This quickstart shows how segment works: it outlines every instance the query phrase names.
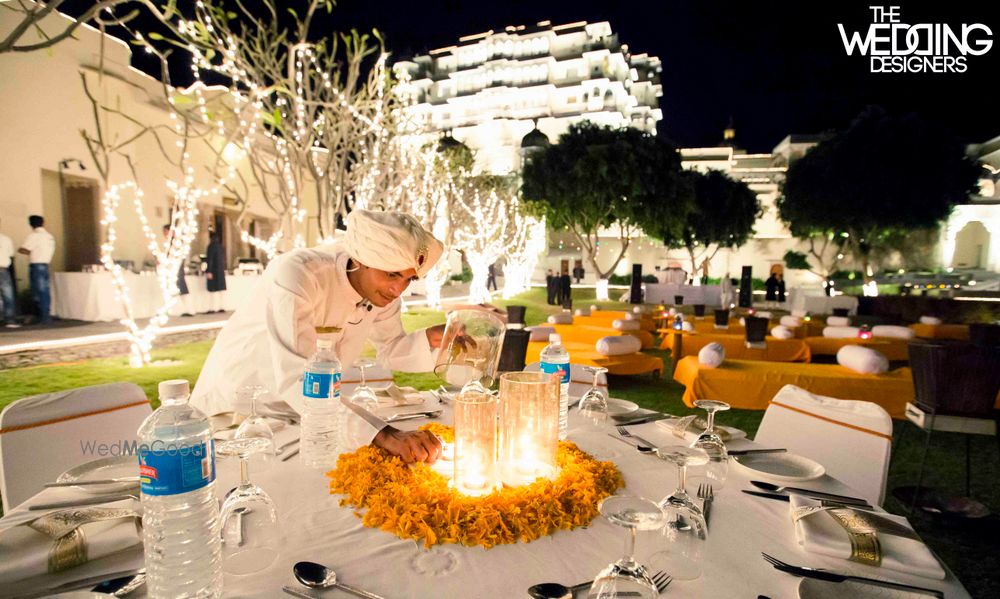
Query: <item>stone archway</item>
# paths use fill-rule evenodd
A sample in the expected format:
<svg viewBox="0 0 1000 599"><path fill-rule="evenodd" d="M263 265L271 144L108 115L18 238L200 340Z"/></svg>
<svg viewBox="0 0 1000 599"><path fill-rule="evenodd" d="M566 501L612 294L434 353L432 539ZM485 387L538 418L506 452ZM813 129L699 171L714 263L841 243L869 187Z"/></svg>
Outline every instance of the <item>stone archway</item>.
<svg viewBox="0 0 1000 599"><path fill-rule="evenodd" d="M981 221L975 220L968 222L955 236L955 248L951 265L955 268L987 268L989 263L989 256L991 236L989 231Z"/></svg>

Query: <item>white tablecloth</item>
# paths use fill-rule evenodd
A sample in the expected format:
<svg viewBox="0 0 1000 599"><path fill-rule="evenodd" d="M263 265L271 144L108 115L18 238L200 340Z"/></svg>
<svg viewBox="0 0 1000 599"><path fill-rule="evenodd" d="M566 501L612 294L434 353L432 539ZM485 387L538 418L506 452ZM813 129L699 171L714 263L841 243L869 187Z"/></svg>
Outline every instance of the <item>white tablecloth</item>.
<svg viewBox="0 0 1000 599"><path fill-rule="evenodd" d="M53 314L59 318L89 321L115 321L124 317L124 311L116 296L111 273L56 272L52 274ZM186 276L189 294L180 298L171 314L176 315L183 313L204 313L214 309L234 310L251 295L259 277L255 275L226 276L227 291L219 292L222 300L215 300L206 288L207 278L199 276ZM163 300L157 277L151 274L137 275L129 272L124 274L132 304L135 318L148 318L154 315Z"/></svg>
<svg viewBox="0 0 1000 599"><path fill-rule="evenodd" d="M484 548L440 544L429 551L411 541L403 540L387 532L365 528L350 508L339 507L339 497L328 495L327 479L321 472L308 470L295 458L251 477L272 496L281 515L284 549L274 564L264 571L245 576L225 575L225 597L281 598L281 585L297 585L291 572L294 563L301 560L317 561L337 570L339 579L391 599L454 597L497 598L527 597L526 590L532 584L551 581L572 585L592 578L608 563L621 557L625 531L598 517L589 527L563 532L529 543ZM724 488L717 490L712 512L704 575L695 581L674 581L668 590L670 597L684 598L769 596L775 599L796 597L799 579L776 571L761 558L762 551L794 564L821 567L944 590L949 599L970 596L951 573L944 582L918 578L807 553L797 545L787 503L743 495L751 477L732 465ZM676 486L675 468L655 457L639 453L601 433L581 434L575 414L571 411L570 438L599 457L616 460L626 480L625 492L659 500ZM220 495L234 486L238 476L235 460L219 461L216 492ZM679 441L652 423L630 427L633 432L656 443L671 444ZM854 490L826 476L803 486L857 496ZM637 556L641 560L651 553L652 533L640 533ZM25 505L50 498L66 489L47 489L12 512L12 517L24 510ZM295 426L276 433L278 445L299 434ZM136 557L137 551L119 558L121 565ZM732 448L753 446L747 441L733 441ZM698 482L689 480L689 491L694 492ZM451 422L450 410L445 411L444 422ZM347 596L330 590L325 596Z"/></svg>
<svg viewBox="0 0 1000 599"><path fill-rule="evenodd" d="M795 289L789 293L788 310L803 310L811 314L833 314L833 308L847 309L851 315L856 315L858 307L858 298L854 296L843 295L835 296L825 296L821 290Z"/></svg>
<svg viewBox="0 0 1000 599"><path fill-rule="evenodd" d="M716 285L697 286L685 285L644 283L645 292L644 299L645 303L673 304L675 295L681 295L684 299L684 305L703 304L717 307L721 305L721 287Z"/></svg>

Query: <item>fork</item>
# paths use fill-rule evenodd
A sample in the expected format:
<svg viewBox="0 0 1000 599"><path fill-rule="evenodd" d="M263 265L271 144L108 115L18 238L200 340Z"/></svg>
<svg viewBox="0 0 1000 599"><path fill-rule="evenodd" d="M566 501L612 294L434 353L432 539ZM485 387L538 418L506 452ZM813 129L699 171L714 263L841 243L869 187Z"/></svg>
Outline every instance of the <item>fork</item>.
<svg viewBox="0 0 1000 599"><path fill-rule="evenodd" d="M672 581L672 577L668 575L664 571L660 570L651 578L656 588L658 593L662 593L669 585Z"/></svg>
<svg viewBox="0 0 1000 599"><path fill-rule="evenodd" d="M629 429L624 426L617 426L616 429L620 436L624 437L628 437L636 440L640 442L644 445L650 448L656 448L657 445L629 431Z"/></svg>
<svg viewBox="0 0 1000 599"><path fill-rule="evenodd" d="M706 529L709 526L710 512L714 497L714 491L713 486L709 483L700 483L697 493L698 498L703 499L702 510L705 521Z"/></svg>
<svg viewBox="0 0 1000 599"><path fill-rule="evenodd" d="M763 558L776 569L796 576L813 578L838 583L846 581L850 581L893 589L924 593L940 598L945 597L942 591L882 580L837 573L826 570L788 564L766 553L762 553Z"/></svg>

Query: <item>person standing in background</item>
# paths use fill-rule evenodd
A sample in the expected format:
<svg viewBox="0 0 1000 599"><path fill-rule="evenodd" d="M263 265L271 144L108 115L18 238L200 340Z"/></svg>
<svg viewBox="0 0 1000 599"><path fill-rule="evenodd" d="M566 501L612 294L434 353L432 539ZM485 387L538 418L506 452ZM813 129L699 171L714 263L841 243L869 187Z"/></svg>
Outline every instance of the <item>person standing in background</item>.
<svg viewBox="0 0 1000 599"><path fill-rule="evenodd" d="M490 264L488 267L488 276L486 286L489 291L492 285L492 290L497 290L496 273L494 264Z"/></svg>
<svg viewBox="0 0 1000 599"><path fill-rule="evenodd" d="M187 257L181 261L178 270L176 283L178 290L178 304L181 312L181 316L193 316L192 311L189 306L188 298L189 292L185 277L186 271ZM162 230L164 243L164 252L168 252L173 241L171 223L163 224Z"/></svg>
<svg viewBox="0 0 1000 599"><path fill-rule="evenodd" d="M20 326L16 322L16 302L11 273L9 269L13 261L14 249L13 243L9 236L0 233L0 303L1 304L5 328L16 328Z"/></svg>
<svg viewBox="0 0 1000 599"><path fill-rule="evenodd" d="M768 307L774 307L775 302L777 302L778 294L779 282L775 273L776 272L771 272L770 276L765 282L766 295L765 297Z"/></svg>
<svg viewBox="0 0 1000 599"><path fill-rule="evenodd" d="M554 274L552 269L546 269L546 276L547 304L552 305L556 304L558 292L558 279Z"/></svg>
<svg viewBox="0 0 1000 599"><path fill-rule="evenodd" d="M222 246L217 232L213 231L210 234L210 240L206 252L206 260L207 268L206 272L207 284L207 289L210 293L212 299L209 312L223 312L222 303L223 296L220 292L226 291L225 269L226 263L225 251Z"/></svg>
<svg viewBox="0 0 1000 599"><path fill-rule="evenodd" d="M585 275L585 271L582 265L577 264L573 270L573 275L575 279L575 284L580 284Z"/></svg>
<svg viewBox="0 0 1000 599"><path fill-rule="evenodd" d="M563 272L559 278L559 282L558 286L559 292L559 305L563 306L564 308L571 307L571 289L572 281L569 272Z"/></svg>
<svg viewBox="0 0 1000 599"><path fill-rule="evenodd" d="M33 231L27 237L17 252L29 256L29 280L32 293L38 305L40 317L40 323L49 325L52 321L49 265L55 252L55 241L53 236L44 229L44 218L39 215L31 215L28 220Z"/></svg>
<svg viewBox="0 0 1000 599"><path fill-rule="evenodd" d="M778 283L777 290L777 300L779 304L783 304L786 300L786 291L785 284L782 273L778 273L777 276Z"/></svg>

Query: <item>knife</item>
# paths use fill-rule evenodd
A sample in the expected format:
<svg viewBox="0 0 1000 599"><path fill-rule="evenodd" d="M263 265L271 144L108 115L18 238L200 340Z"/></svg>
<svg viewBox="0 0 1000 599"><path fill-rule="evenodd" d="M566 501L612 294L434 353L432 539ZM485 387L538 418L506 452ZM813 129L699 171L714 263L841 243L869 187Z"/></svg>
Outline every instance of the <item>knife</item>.
<svg viewBox="0 0 1000 599"><path fill-rule="evenodd" d="M774 448L772 449L755 449L733 450L729 450L728 454L732 456L775 453L783 453L788 451L784 448Z"/></svg>
<svg viewBox="0 0 1000 599"><path fill-rule="evenodd" d="M620 421L616 422L616 425L623 426L642 424L672 417L672 416L656 413L658 414L651 414L640 416L628 421Z"/></svg>
<svg viewBox="0 0 1000 599"><path fill-rule="evenodd" d="M28 507L29 511L80 507L108 503L130 499L137 499L136 496L129 494L119 494L115 495L99 496L86 499L32 505Z"/></svg>
<svg viewBox="0 0 1000 599"><path fill-rule="evenodd" d="M314 596L305 593L288 586L283 586L282 589L284 593L303 599L315 599Z"/></svg>
<svg viewBox="0 0 1000 599"><path fill-rule="evenodd" d="M790 498L788 495L784 495L775 493L771 493L760 491L746 490L742 490L744 493L755 496L759 497L772 499L786 502L790 502Z"/></svg>
<svg viewBox="0 0 1000 599"><path fill-rule="evenodd" d="M118 572L106 573L64 583L54 587L43 590L31 591L27 593L11 596L15 599L37 599L49 597L55 594L89 588L107 581L124 577L133 577L137 575L145 573L145 568L141 568Z"/></svg>
<svg viewBox="0 0 1000 599"><path fill-rule="evenodd" d="M772 483L751 480L751 484L759 488L770 491L782 491L789 494L801 495L818 499L830 500L851 505L869 505L866 499L824 492L801 488L784 486L778 488Z"/></svg>
<svg viewBox="0 0 1000 599"><path fill-rule="evenodd" d="M68 482L55 482L45 483L44 487L48 488L55 487L68 487L92 485L105 484L132 483L137 484L141 481L138 475L134 477L124 477L105 479Z"/></svg>

